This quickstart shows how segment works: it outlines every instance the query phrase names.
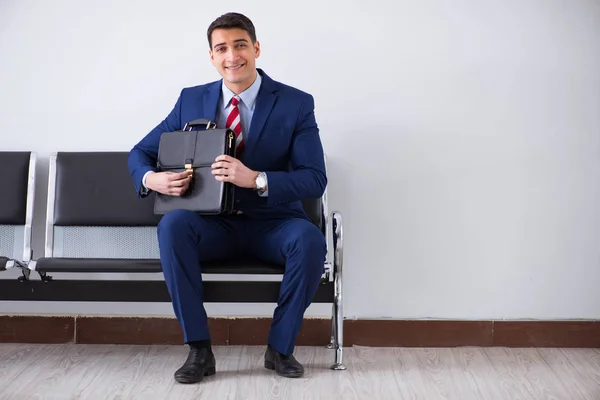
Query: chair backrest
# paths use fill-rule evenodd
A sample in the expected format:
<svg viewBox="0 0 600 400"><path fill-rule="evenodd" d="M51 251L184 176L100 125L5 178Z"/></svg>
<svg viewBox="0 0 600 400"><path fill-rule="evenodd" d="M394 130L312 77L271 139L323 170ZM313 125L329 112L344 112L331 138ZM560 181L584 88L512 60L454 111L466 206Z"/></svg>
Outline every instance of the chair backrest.
<svg viewBox="0 0 600 400"><path fill-rule="evenodd" d="M46 241L46 256L73 258L146 258L155 259L159 257L156 228L161 216L153 214L153 194L142 200L137 195L127 167L128 152L59 152L52 156L50 162Z"/></svg>
<svg viewBox="0 0 600 400"><path fill-rule="evenodd" d="M302 202L304 211L305 211L311 220L321 231L325 235L327 235L328 210L327 187L322 197L318 198L311 199L307 199ZM324 159L326 169L327 167L327 154L324 154Z"/></svg>
<svg viewBox="0 0 600 400"><path fill-rule="evenodd" d="M140 258L159 259L159 254L156 227L161 217L153 212L154 194L141 200L136 193L127 166L128 152L115 152L59 152L52 156L50 160L46 239L46 256L74 258ZM302 203L311 220L324 232L324 211L321 199L309 199Z"/></svg>
<svg viewBox="0 0 600 400"><path fill-rule="evenodd" d="M0 177L0 184L3 190L0 199L0 256L26 262L31 259L31 230L33 211L33 201L36 154L28 151L2 151L0 155L0 169L2 173Z"/></svg>
<svg viewBox="0 0 600 400"><path fill-rule="evenodd" d="M325 215L326 211L324 208L323 199L320 198L316 199L307 199L302 201L303 208L313 223L325 234Z"/></svg>

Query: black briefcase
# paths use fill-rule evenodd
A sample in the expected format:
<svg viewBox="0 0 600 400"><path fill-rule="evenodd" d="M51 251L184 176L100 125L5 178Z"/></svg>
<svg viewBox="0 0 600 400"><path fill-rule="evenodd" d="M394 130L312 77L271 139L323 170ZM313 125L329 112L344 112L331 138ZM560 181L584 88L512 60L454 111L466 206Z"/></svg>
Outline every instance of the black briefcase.
<svg viewBox="0 0 600 400"><path fill-rule="evenodd" d="M175 209L183 209L197 212L206 215L216 215L231 212L233 208L234 186L228 182L220 182L216 180L211 167L217 157L224 154L235 157L235 133L230 129L217 129L214 122L204 119L198 119L185 124L182 130L163 133L160 137L157 165L157 172L170 171L174 172L193 171L192 179L186 192L181 196L174 196L156 193L154 208L154 214L164 214ZM194 129L202 126L206 127L201 130Z"/></svg>

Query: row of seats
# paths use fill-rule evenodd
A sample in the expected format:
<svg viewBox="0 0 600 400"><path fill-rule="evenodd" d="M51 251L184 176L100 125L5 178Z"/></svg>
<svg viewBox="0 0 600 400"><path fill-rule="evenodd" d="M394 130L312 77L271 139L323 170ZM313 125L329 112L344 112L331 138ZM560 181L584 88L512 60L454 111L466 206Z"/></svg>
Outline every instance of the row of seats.
<svg viewBox="0 0 600 400"><path fill-rule="evenodd" d="M34 152L0 152L1 183L4 191L0 199L0 270L18 268L23 272L18 279L0 279L0 301L91 301L114 302L171 302L164 279L131 279L131 274L155 273L162 278L156 229L161 216L153 214L153 197L140 200L134 191L127 165L128 152L59 152L51 155L49 165L44 256L34 260L31 245L37 157ZM276 303L281 279L260 279L260 277L282 277L284 266L266 263L259 260L240 259L203 264L203 274L221 276L230 275L234 278L205 280L205 302L229 302ZM308 215L332 243L324 267L320 286L313 302L332 304L331 339L328 347L336 350L332 369L346 369L342 363L343 341L342 279L343 250L342 217L340 212L328 213L326 192L322 198L302 202ZM56 279L56 273L110 273L119 275L125 279ZM36 272L40 279L33 279L32 272ZM255 279L243 279L249 275Z"/></svg>

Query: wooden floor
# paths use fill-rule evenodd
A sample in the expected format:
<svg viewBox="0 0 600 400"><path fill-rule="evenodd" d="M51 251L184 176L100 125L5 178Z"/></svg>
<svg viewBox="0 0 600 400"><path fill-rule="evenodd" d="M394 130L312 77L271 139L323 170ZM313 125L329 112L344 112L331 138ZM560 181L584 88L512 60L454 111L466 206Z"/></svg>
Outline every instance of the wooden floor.
<svg viewBox="0 0 600 400"><path fill-rule="evenodd" d="M297 349L296 356L306 367L306 376L299 379L281 378L262 366L264 347L231 346L215 347L218 374L197 385L181 385L174 382L173 373L182 363L188 353L185 346L41 345L0 344L0 400L61 399L170 399L362 399L458 399L532 399L593 400L600 399L600 350L588 349L439 348L435 349L405 348L376 348L354 347L345 350L346 371L329 371L333 352L324 348L302 347Z"/></svg>

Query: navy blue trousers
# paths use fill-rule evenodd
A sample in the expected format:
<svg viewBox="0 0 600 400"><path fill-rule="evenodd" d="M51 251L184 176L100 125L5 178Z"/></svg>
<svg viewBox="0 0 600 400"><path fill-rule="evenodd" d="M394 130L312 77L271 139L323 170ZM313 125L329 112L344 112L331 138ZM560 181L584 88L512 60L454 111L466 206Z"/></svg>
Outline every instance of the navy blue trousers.
<svg viewBox="0 0 600 400"><path fill-rule="evenodd" d="M311 221L299 218L259 220L240 215L224 216L201 216L194 212L177 210L165 214L158 225L158 238L162 268L172 301L175 314L183 330L185 342L210 339L203 299L202 262L212 260L221 260L234 255L247 255L286 266L285 271L267 342L277 351L287 355L293 352L297 336L301 328L305 311L311 303L319 284L326 255L326 238Z"/></svg>

